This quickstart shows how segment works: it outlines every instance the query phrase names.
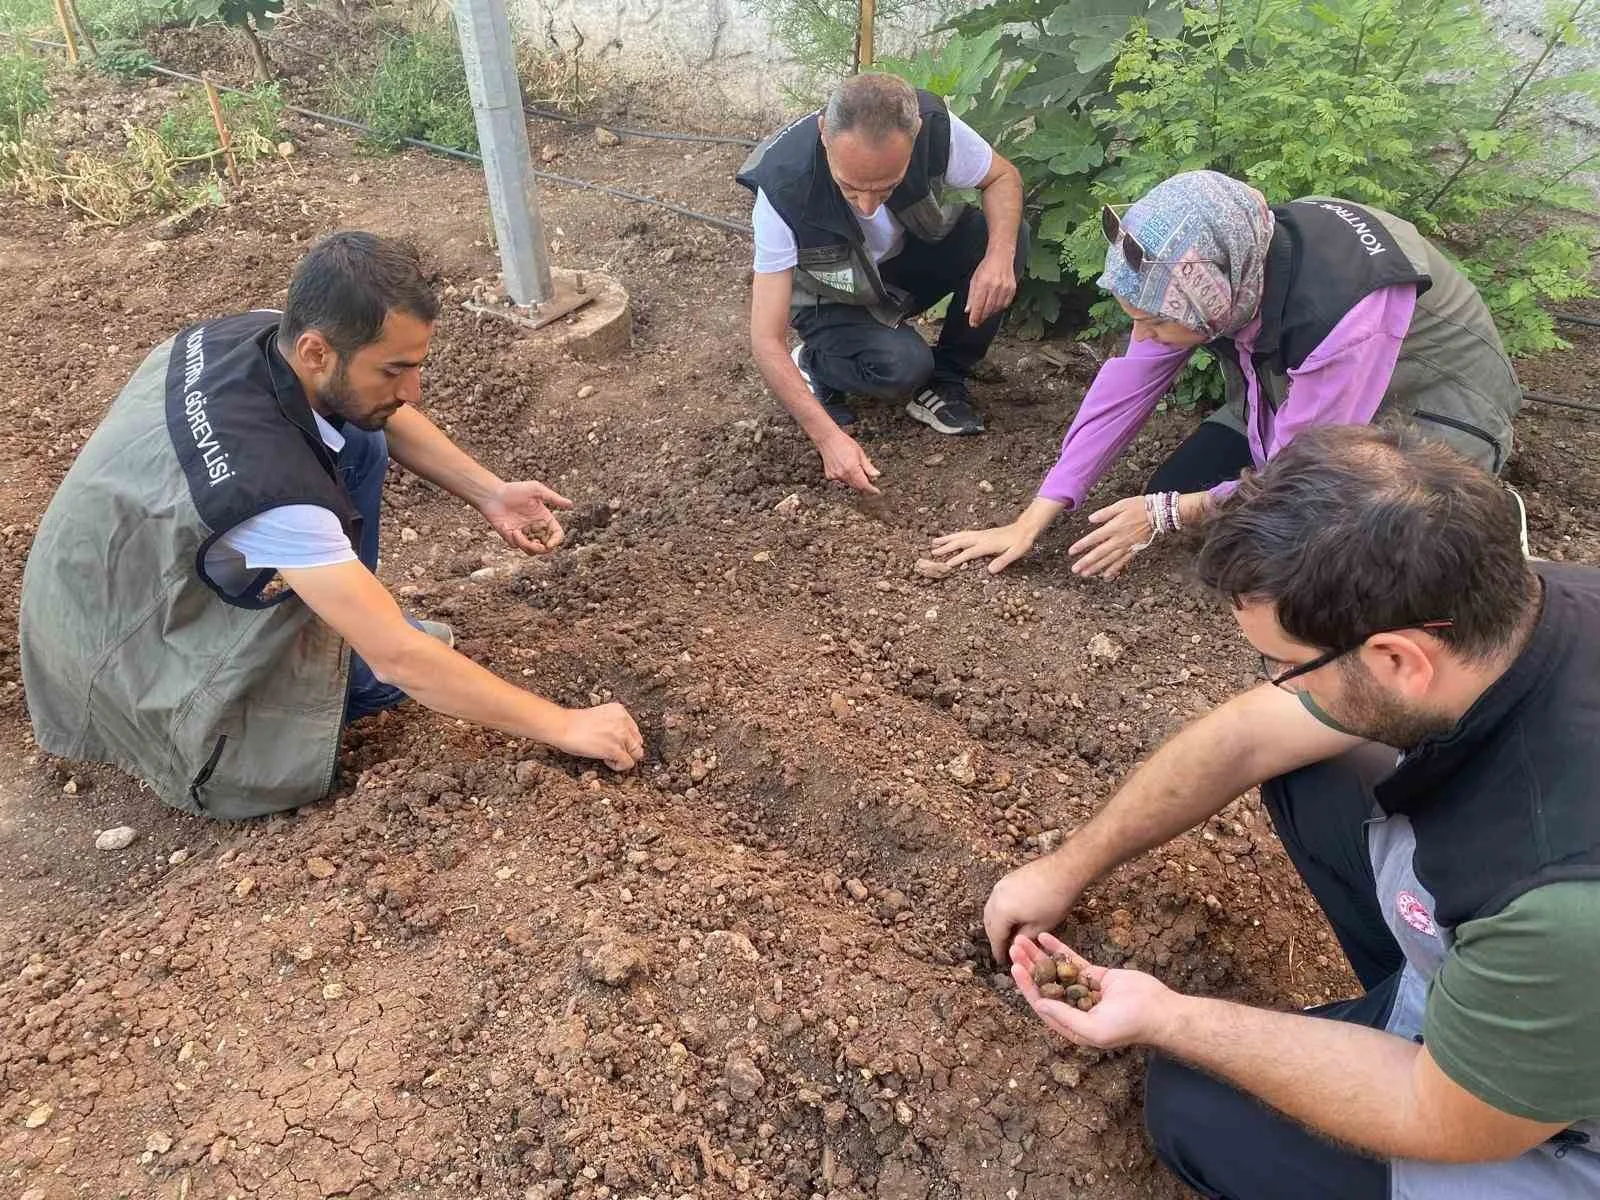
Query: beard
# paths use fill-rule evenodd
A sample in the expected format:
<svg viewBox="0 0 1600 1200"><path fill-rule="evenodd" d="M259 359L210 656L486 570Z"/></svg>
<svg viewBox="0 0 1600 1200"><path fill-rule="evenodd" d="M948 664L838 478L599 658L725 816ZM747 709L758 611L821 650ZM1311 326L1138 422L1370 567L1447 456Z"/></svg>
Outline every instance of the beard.
<svg viewBox="0 0 1600 1200"><path fill-rule="evenodd" d="M318 393L316 398L329 413L365 431L371 432L383 429L389 419L398 408L398 404L386 406L374 411L363 411L350 383L346 361L341 358L331 379Z"/></svg>
<svg viewBox="0 0 1600 1200"><path fill-rule="evenodd" d="M1379 687L1367 669L1357 660L1345 660L1337 664L1345 687L1338 706L1329 707L1330 714L1354 734L1402 751L1409 751L1429 738L1446 733L1456 724L1449 716L1423 708L1407 706Z"/></svg>

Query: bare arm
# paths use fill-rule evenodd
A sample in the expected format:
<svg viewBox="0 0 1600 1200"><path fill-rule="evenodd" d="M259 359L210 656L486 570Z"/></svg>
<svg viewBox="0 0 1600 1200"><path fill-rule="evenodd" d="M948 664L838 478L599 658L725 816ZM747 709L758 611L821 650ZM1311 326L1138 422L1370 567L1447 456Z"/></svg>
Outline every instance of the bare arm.
<svg viewBox="0 0 1600 1200"><path fill-rule="evenodd" d="M440 486L480 511L508 545L533 555L554 550L564 540L564 531L551 510L571 508L573 502L537 481L504 481L460 448L424 414L408 404L394 413L385 427L390 453L404 468Z"/></svg>
<svg viewBox="0 0 1600 1200"><path fill-rule="evenodd" d="M501 479L462 450L421 411L409 404L401 407L389 418L384 430L391 456L407 470L437 485L476 508L482 508L503 484Z"/></svg>
<svg viewBox="0 0 1600 1200"><path fill-rule="evenodd" d="M975 326L1007 308L1015 296L1017 287L1015 259L1023 205L1023 187L1020 174L1013 164L997 153L993 153L988 172L978 185L988 230L987 251L970 281L966 308L969 321Z"/></svg>
<svg viewBox="0 0 1600 1200"><path fill-rule="evenodd" d="M381 681L394 685L428 708L517 736L532 738L580 757L599 758L618 770L633 767L644 753L638 728L619 703L587 709L567 709L506 682L434 638L410 626L384 585L359 561L332 566L282 570L283 579L312 610L350 643Z"/></svg>
<svg viewBox="0 0 1600 1200"><path fill-rule="evenodd" d="M1088 963L1052 937L1043 936L1038 944L1021 938L1012 946L1012 976L1035 1011L1052 1029L1076 1043L1106 1048L1148 1044L1224 1079L1312 1129L1375 1156L1450 1162L1479 1162L1509 1159L1543 1142L1566 1126L1516 1117L1485 1103L1446 1076L1426 1048L1400 1036L1359 1025L1302 1014L1258 1009L1226 1001L1179 995L1142 971L1104 969ZM1101 1001L1087 1012L1041 996L1029 969L1042 954L1042 950L1072 958L1101 990Z"/></svg>
<svg viewBox="0 0 1600 1200"><path fill-rule="evenodd" d="M871 481L880 474L859 445L835 423L814 395L789 354L786 341L792 285L792 270L757 274L753 275L750 332L752 355L767 384L784 408L792 415L822 456L826 477L861 492L877 494L879 490Z"/></svg>
<svg viewBox="0 0 1600 1200"><path fill-rule="evenodd" d="M1293 694L1265 684L1237 696L1181 730L1131 775L1104 808L1054 853L1015 870L997 884L985 908L985 926L997 961L1006 962L1006 948L1014 937L1048 930L1060 922L1085 886L1136 855L1164 843L1216 813L1241 794L1267 780L1356 747L1361 740L1331 730L1309 714Z"/></svg>

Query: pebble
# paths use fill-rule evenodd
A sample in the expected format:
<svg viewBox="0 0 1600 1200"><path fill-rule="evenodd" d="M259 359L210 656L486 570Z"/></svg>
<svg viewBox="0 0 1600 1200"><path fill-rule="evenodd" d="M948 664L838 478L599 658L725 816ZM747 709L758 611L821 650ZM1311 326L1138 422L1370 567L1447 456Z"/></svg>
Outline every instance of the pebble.
<svg viewBox="0 0 1600 1200"><path fill-rule="evenodd" d="M306 860L306 869L311 876L317 879L327 879L336 873L337 867L330 861L322 857L312 856Z"/></svg>
<svg viewBox="0 0 1600 1200"><path fill-rule="evenodd" d="M118 851L126 848L133 843L137 836L136 830L129 826L119 826L102 831L95 841L95 849L102 851Z"/></svg>
<svg viewBox="0 0 1600 1200"><path fill-rule="evenodd" d="M970 750L964 752L946 764L946 771L952 780L964 786L970 786L976 781L977 775L971 761L972 754Z"/></svg>
<svg viewBox="0 0 1600 1200"><path fill-rule="evenodd" d="M245 876L238 881L233 890L236 897L242 899L248 896L255 889L255 881L253 877Z"/></svg>
<svg viewBox="0 0 1600 1200"><path fill-rule="evenodd" d="M70 777L63 786L63 793L67 795L76 795L79 790L79 785L76 777Z"/></svg>
<svg viewBox="0 0 1600 1200"><path fill-rule="evenodd" d="M322 991L323 998L330 1001L339 999L343 997L345 993L345 987L342 983L336 982L331 982L323 986Z"/></svg>
<svg viewBox="0 0 1600 1200"><path fill-rule="evenodd" d="M1051 1064L1050 1073L1054 1081L1063 1087L1072 1088L1078 1086L1081 1076L1081 1070L1077 1064L1063 1061L1056 1061Z"/></svg>
<svg viewBox="0 0 1600 1200"><path fill-rule="evenodd" d="M173 1143L172 1137L164 1132L156 1131L147 1135L146 1144L146 1150L158 1154L164 1154L171 1150Z"/></svg>
<svg viewBox="0 0 1600 1200"><path fill-rule="evenodd" d="M421 535L414 527L406 526L401 528L401 541L404 543L411 543L417 541Z"/></svg>
<svg viewBox="0 0 1600 1200"><path fill-rule="evenodd" d="M603 127L596 127L595 132L595 140L597 145L604 148L612 148L620 145L622 140L617 134Z"/></svg>
<svg viewBox="0 0 1600 1200"><path fill-rule="evenodd" d="M978 481L977 488L981 493L992 493L994 489L993 484L987 479Z"/></svg>
<svg viewBox="0 0 1600 1200"><path fill-rule="evenodd" d="M798 493L792 493L779 500L774 506L773 511L783 515L791 515L797 512L802 504Z"/></svg>
<svg viewBox="0 0 1600 1200"><path fill-rule="evenodd" d="M193 853L187 848L180 848L171 853L167 858L168 865L175 866L180 865L189 860Z"/></svg>
<svg viewBox="0 0 1600 1200"><path fill-rule="evenodd" d="M293 156L296 152L296 147L293 142L285 140L277 143L276 150L279 156L287 159Z"/></svg>
<svg viewBox="0 0 1600 1200"><path fill-rule="evenodd" d="M846 881L844 886L849 895L858 902L866 900L870 893L861 880L853 878Z"/></svg>
<svg viewBox="0 0 1600 1200"><path fill-rule="evenodd" d="M945 454L941 453L936 453L926 457L923 461L923 465L927 467L936 467L943 464L946 460Z"/></svg>
<svg viewBox="0 0 1600 1200"><path fill-rule="evenodd" d="M746 1102L755 1098L760 1092L765 1083L765 1077L753 1061L744 1055L735 1053L730 1055L725 1069L723 1082L731 1096L736 1100Z"/></svg>
<svg viewBox="0 0 1600 1200"><path fill-rule="evenodd" d="M1119 660L1123 652L1123 647L1103 631L1096 634L1090 639L1087 648L1090 659L1097 662L1108 663L1114 663Z"/></svg>
<svg viewBox="0 0 1600 1200"><path fill-rule="evenodd" d="M848 720L852 715L852 711L846 698L839 691L831 692L829 703L830 710L835 719L842 721Z"/></svg>
<svg viewBox="0 0 1600 1200"><path fill-rule="evenodd" d="M917 560L914 568L917 574L927 578L936 580L945 578L954 568L950 563L932 558L922 558Z"/></svg>
<svg viewBox="0 0 1600 1200"><path fill-rule="evenodd" d="M579 400L585 400L595 395L597 389L595 385L589 384L585 384L578 389L576 398Z"/></svg>
<svg viewBox="0 0 1600 1200"><path fill-rule="evenodd" d="M49 1121L54 1111L53 1105L46 1103L37 1106L29 1112L24 1121L24 1127L28 1129L37 1129Z"/></svg>

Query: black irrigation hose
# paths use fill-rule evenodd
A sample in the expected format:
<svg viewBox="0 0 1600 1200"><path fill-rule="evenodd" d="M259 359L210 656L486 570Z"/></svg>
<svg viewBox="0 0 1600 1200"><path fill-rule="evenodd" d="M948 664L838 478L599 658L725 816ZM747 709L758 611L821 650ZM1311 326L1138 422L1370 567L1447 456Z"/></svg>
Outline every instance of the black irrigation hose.
<svg viewBox="0 0 1600 1200"><path fill-rule="evenodd" d="M603 128L615 134L657 140L695 142L733 145L749 148L758 145L756 140L725 135L657 131L629 127L574 117L551 110L524 104L524 111L532 117L592 128Z"/></svg>
<svg viewBox="0 0 1600 1200"><path fill-rule="evenodd" d="M1553 313L1554 318L1558 321L1570 323L1584 326L1600 328L1600 319L1575 314L1561 313Z"/></svg>
<svg viewBox="0 0 1600 1200"><path fill-rule="evenodd" d="M1535 390L1523 389L1525 399L1548 405L1592 413L1600 414L1600 405L1587 404Z"/></svg>
<svg viewBox="0 0 1600 1200"><path fill-rule="evenodd" d="M747 224L695 210L651 196L558 174L529 168L536 178L660 208L747 237L751 236L751 230ZM310 119L330 123L379 137L377 130L359 122L295 105L284 103L284 110ZM482 157L469 151L414 138L400 137L403 144L448 157L481 165ZM149 73L195 83L205 83L202 77L172 70L152 63L145 68ZM252 92L220 83L212 83L220 91L249 96ZM38 45L64 50L64 44L30 37L25 39Z"/></svg>

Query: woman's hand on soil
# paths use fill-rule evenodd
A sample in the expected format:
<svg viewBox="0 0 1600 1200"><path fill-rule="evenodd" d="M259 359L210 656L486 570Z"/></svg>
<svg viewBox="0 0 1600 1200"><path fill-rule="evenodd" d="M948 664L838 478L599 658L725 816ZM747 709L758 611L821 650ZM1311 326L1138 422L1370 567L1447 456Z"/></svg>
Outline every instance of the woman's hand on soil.
<svg viewBox="0 0 1600 1200"><path fill-rule="evenodd" d="M876 495L881 491L871 482L880 476L880 472L854 438L840 430L819 445L818 449L823 461L825 477L831 481L841 483L860 493Z"/></svg>
<svg viewBox="0 0 1600 1200"><path fill-rule="evenodd" d="M550 508L571 509L574 503L538 481L504 482L479 510L508 545L529 554L546 554L561 544L565 533Z"/></svg>
<svg viewBox="0 0 1600 1200"><path fill-rule="evenodd" d="M932 552L935 557L944 557L946 565L953 568L976 558L993 557L986 569L992 574L998 574L1013 562L1027 553L1034 544L1037 533L1018 522L988 529L962 531L938 537L933 543Z"/></svg>
<svg viewBox="0 0 1600 1200"><path fill-rule="evenodd" d="M1105 1049L1159 1041L1159 1031L1171 1016L1179 996L1149 974L1094 966L1049 934L1041 934L1037 941L1019 936L1010 947L1012 979L1037 1015L1054 1031L1076 1044ZM1032 976L1035 961L1051 956L1070 960L1078 966L1080 975L1098 988L1099 1000L1086 1012L1067 1002L1044 998Z"/></svg>
<svg viewBox="0 0 1600 1200"><path fill-rule="evenodd" d="M630 770L645 756L642 736L634 720L620 703L613 702L589 708L565 710L565 729L550 743L556 748L577 757L599 759L616 771Z"/></svg>
<svg viewBox="0 0 1600 1200"><path fill-rule="evenodd" d="M1097 527L1069 547L1069 554L1074 557L1072 573L1086 577L1103 576L1107 579L1114 579L1126 568L1138 551L1146 547L1155 535L1143 496L1133 496L1091 513L1088 520Z"/></svg>
<svg viewBox="0 0 1600 1200"><path fill-rule="evenodd" d="M1058 854L1040 857L1008 873L993 888L984 908L983 921L995 962L1003 965L1009 961L1008 955L1013 939L1036 936L1057 926L1065 919L1083 886L1065 873Z"/></svg>

